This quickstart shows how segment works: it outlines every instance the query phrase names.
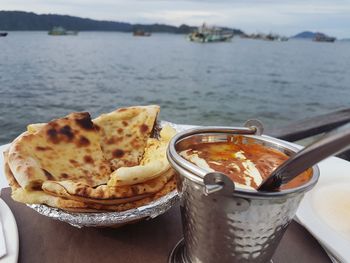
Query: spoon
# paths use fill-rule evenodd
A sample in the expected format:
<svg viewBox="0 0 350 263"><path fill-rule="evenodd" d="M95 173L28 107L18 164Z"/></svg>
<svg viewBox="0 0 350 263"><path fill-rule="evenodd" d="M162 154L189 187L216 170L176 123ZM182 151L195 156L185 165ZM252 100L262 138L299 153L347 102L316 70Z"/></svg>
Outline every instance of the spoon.
<svg viewBox="0 0 350 263"><path fill-rule="evenodd" d="M279 188L283 184L287 183L296 177L301 173L311 167L315 164L328 157L350 148L350 125L345 125L328 133L319 140L309 145L283 163L272 172L269 177L264 180L262 184L258 187L257 191L273 191Z"/></svg>

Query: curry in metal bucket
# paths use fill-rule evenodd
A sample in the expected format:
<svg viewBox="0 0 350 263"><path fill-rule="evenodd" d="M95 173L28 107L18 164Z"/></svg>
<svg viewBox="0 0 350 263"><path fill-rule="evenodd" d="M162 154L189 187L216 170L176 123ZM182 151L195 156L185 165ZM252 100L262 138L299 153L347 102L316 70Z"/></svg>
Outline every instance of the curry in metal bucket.
<svg viewBox="0 0 350 263"><path fill-rule="evenodd" d="M257 189L260 184L280 165L287 160L289 156L278 150L258 143L254 140L241 136L230 136L229 140L218 142L204 142L188 145L187 149L180 152L181 156L196 165L210 172L216 171L225 174L234 182L236 187L251 190ZM312 170L308 169L297 177L280 188L281 190L294 188L303 185L311 179L312 175Z"/></svg>

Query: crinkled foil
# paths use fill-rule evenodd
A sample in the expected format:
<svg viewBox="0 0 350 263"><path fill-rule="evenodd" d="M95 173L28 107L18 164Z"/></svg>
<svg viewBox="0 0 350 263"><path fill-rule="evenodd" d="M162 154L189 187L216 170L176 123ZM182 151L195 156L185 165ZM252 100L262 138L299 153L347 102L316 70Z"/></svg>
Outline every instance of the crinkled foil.
<svg viewBox="0 0 350 263"><path fill-rule="evenodd" d="M129 210L121 212L112 212L90 213L82 213L70 212L66 211L56 208L50 207L46 205L27 205L32 209L45 216L68 223L71 225L79 228L84 227L101 227L116 226L125 224L129 222L136 221L143 219L147 219L154 218L164 213L177 203L178 199L178 195L176 189L166 195L144 206Z"/></svg>
<svg viewBox="0 0 350 263"><path fill-rule="evenodd" d="M178 202L179 198L176 189L166 195L148 204L147 205L121 212L84 213L70 212L41 204L26 205L42 215L61 221L65 222L71 225L79 228L84 227L115 227L123 225L127 223L144 219L152 219L164 213ZM171 126L179 132L194 127L189 125L179 125L161 120L160 125L162 127L167 124Z"/></svg>

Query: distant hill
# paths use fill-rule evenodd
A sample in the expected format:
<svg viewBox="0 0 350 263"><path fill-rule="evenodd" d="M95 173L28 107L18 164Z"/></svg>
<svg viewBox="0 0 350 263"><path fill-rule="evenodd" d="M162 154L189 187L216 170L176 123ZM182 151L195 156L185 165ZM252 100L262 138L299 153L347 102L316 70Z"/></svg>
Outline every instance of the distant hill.
<svg viewBox="0 0 350 263"><path fill-rule="evenodd" d="M155 23L157 24L144 25L146 24L136 24L132 25L132 31L139 30L141 30L147 32L155 32L174 33L189 33L193 31L197 27L193 27L186 25L182 25L179 27L168 25L163 24L159 24Z"/></svg>
<svg viewBox="0 0 350 263"><path fill-rule="evenodd" d="M329 36L325 34L320 32L315 32L305 31L298 34L291 38L298 39L305 39L318 41L323 42L333 42L337 39L335 37Z"/></svg>
<svg viewBox="0 0 350 263"><path fill-rule="evenodd" d="M68 30L87 31L108 31L131 32L135 30L141 30L153 32L161 32L172 33L187 34L193 31L195 27L186 25L182 25L178 27L164 24L134 24L122 22L110 21L103 21L77 17L73 16L52 14L45 14L39 15L32 12L12 11L0 11L0 30L4 31L27 30L42 30L47 31L51 29L55 26L62 26ZM236 29L230 29L236 34L242 34L243 31Z"/></svg>
<svg viewBox="0 0 350 263"><path fill-rule="evenodd" d="M307 39L311 38L310 39L314 38L317 33L309 31L306 31L299 33L294 36L291 37L294 38L300 38Z"/></svg>
<svg viewBox="0 0 350 263"><path fill-rule="evenodd" d="M132 30L132 25L128 23L108 21L97 21L95 20L64 15L46 14L40 15L33 13L17 11L0 11L0 30L4 30L8 31L15 30L49 30L55 26L61 26L66 28L70 30L77 30L81 31L86 30L93 30L118 31L127 32Z"/></svg>

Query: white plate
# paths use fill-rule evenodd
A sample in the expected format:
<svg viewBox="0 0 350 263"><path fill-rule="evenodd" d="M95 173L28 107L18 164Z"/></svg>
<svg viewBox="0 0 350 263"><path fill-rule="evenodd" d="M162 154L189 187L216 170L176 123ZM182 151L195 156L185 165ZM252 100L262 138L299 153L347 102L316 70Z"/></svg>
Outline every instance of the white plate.
<svg viewBox="0 0 350 263"><path fill-rule="evenodd" d="M320 177L319 181L312 191L306 194L300 205L296 215L299 222L315 236L323 246L341 262L350 262L350 162L338 158L332 157L325 160L319 164L320 172Z"/></svg>
<svg viewBox="0 0 350 263"><path fill-rule="evenodd" d="M10 144L5 144L7 145L0 145L0 175L0 189L7 187L8 187L8 184L6 180L5 176L3 176L4 167L3 154L4 151L7 150Z"/></svg>
<svg viewBox="0 0 350 263"><path fill-rule="evenodd" d="M0 200L0 214L3 225L3 229L5 234L6 245L7 251L7 255L0 259L0 263L17 263L18 257L19 246L18 231L15 219L10 209L5 202L1 199Z"/></svg>

